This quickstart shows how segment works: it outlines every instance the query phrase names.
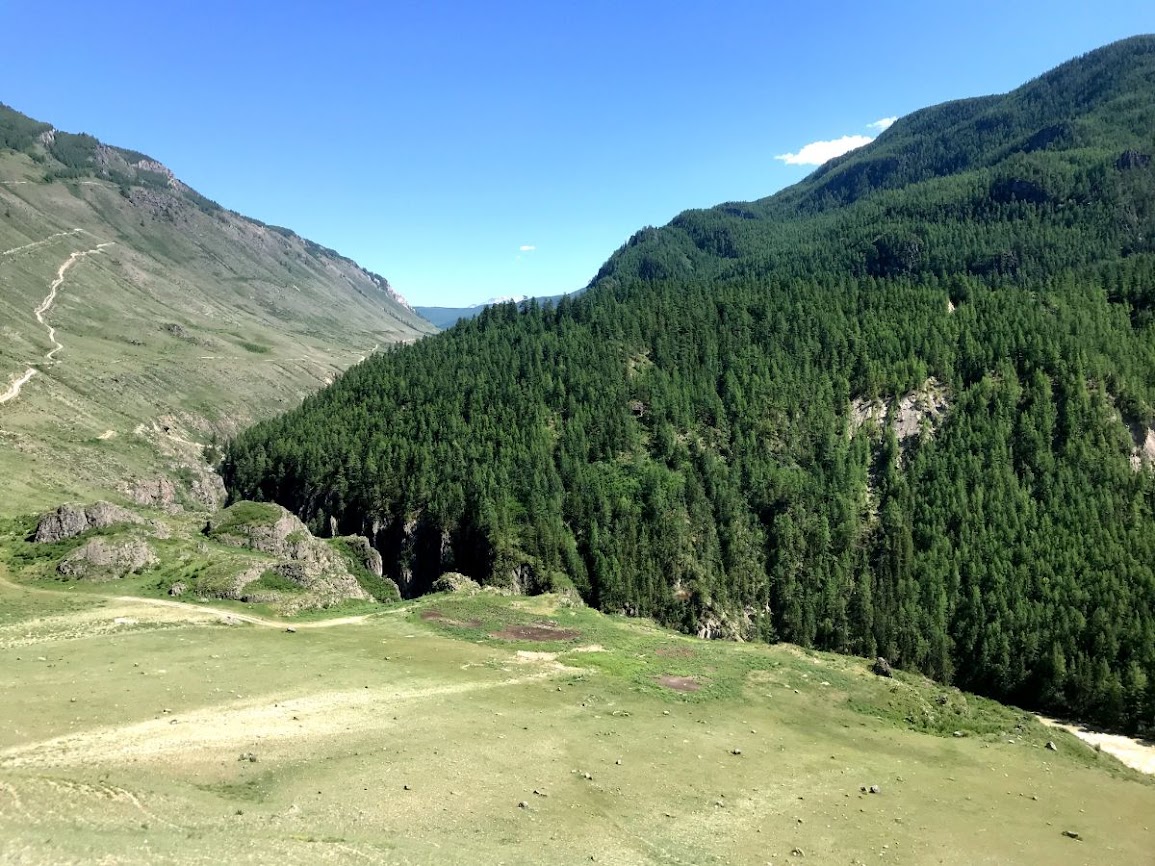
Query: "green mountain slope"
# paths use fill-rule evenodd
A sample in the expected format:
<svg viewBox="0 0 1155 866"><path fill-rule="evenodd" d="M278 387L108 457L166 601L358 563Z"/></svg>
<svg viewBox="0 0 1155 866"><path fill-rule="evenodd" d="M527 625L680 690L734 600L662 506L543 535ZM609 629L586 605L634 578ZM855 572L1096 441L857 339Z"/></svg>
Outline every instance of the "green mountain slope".
<svg viewBox="0 0 1155 866"><path fill-rule="evenodd" d="M667 228L642 231L611 259L585 294L552 305L498 306L434 339L372 358L285 416L257 425L231 442L223 470L232 496L281 501L312 524L370 535L406 595L421 594L446 570L527 592L572 586L601 609L649 615L705 636L777 639L890 660L995 697L1133 728L1155 727L1155 317L1155 170L1150 119L1155 108L1155 38L1142 36L1082 57L1008 95L930 109L901 121L876 141L767 201L684 213Z"/></svg>
<svg viewBox="0 0 1155 866"><path fill-rule="evenodd" d="M683 212L666 227L639 231L603 267L592 283L645 279L712 279L721 277L778 275L817 276L833 271L861 276L966 274L1039 277L1061 268L1097 262L1106 248L1125 254L1155 249L1155 203L1149 173L1113 170L1123 165L1141 169L1141 157L1155 149L1155 107L1148 95L1155 91L1155 40L1145 36L1119 42L1068 63L1006 95L962 100L921 110L899 120L870 145L827 163L799 184L767 199Z"/></svg>
<svg viewBox="0 0 1155 866"><path fill-rule="evenodd" d="M179 182L164 166L140 153L106 146L90 136L63 133L0 105L0 395L0 474L5 477L6 508L49 505L66 497L106 491L137 478L194 471L199 457L190 442L203 442L291 406L376 347L409 340L432 331L380 277L286 229L265 225L224 209Z"/></svg>

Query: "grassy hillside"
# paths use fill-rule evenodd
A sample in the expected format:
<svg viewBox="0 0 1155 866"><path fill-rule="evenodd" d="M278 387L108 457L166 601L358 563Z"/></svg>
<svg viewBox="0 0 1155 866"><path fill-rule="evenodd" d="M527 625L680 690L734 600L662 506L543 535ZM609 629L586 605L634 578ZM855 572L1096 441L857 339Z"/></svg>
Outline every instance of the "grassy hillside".
<svg viewBox="0 0 1155 866"><path fill-rule="evenodd" d="M873 143L767 202L685 214L667 228L641 231L609 263L587 293L551 306L496 307L432 340L369 361L289 414L246 430L229 445L224 471L233 496L281 502L319 530L330 524L372 537L404 594L420 595L446 570L526 593L571 587L602 610L647 615L700 635L776 640L888 659L910 669L1012 702L1135 729L1155 728L1155 246L1154 37L1140 37L1082 57L1005 96L930 109L899 122Z"/></svg>
<svg viewBox="0 0 1155 866"><path fill-rule="evenodd" d="M779 647L695 641L637 620L611 619L558 598L434 597L357 623L321 628L245 625L204 606L160 606L146 601L0 584L0 741L0 861L24 863L209 864L255 856L263 862L737 864L801 862L840 863L1146 863L1155 841L1155 786L1063 732L1045 730L1029 715L904 674L887 681L868 672L868 661Z"/></svg>
<svg viewBox="0 0 1155 866"><path fill-rule="evenodd" d="M16 397L0 405L0 474L6 478L5 513L112 489L132 477L166 473L180 481L178 466L194 461L185 440L203 443L289 407L374 350L434 330L400 301L384 279L287 230L249 220L198 195L145 155L106 146L91 137L56 132L0 105L0 387L1 393L31 369L36 371ZM36 312L66 264L57 294L38 322ZM46 359L53 346L49 325L62 348Z"/></svg>

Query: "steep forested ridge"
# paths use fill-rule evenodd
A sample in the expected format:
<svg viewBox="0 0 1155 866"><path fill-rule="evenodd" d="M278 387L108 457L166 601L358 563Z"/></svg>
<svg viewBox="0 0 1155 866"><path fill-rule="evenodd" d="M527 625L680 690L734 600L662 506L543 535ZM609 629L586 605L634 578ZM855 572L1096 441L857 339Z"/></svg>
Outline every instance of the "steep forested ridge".
<svg viewBox="0 0 1155 866"><path fill-rule="evenodd" d="M407 594L421 593L445 570L529 591L570 586L602 609L649 615L704 634L755 637L874 655L996 697L1134 728L1155 726L1155 474L1142 452L1155 411L1155 38L1140 36L1075 60L1005 96L940 105L902 119L873 144L833 162L772 199L684 213L665 228L642 230L611 258L585 294L550 305L499 305L437 337L370 358L290 414L254 427L231 443L223 468L232 496L279 501L311 523L370 534ZM896 426L899 401L932 390L946 409ZM869 405L892 406L891 416L870 415Z"/></svg>

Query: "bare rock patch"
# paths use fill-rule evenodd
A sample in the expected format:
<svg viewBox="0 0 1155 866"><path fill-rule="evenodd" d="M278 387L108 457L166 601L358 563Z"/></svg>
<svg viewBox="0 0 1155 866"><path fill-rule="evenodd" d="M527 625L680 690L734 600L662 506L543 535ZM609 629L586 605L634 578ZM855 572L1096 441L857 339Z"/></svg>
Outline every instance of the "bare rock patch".
<svg viewBox="0 0 1155 866"><path fill-rule="evenodd" d="M159 558L147 543L139 539L117 541L97 536L62 559L57 568L58 574L81 579L118 579L157 563Z"/></svg>
<svg viewBox="0 0 1155 866"><path fill-rule="evenodd" d="M63 504L57 510L41 515L34 538L37 543L53 543L75 537L89 530L106 528L118 524L141 524L142 519L128 510L105 501L100 501L87 505Z"/></svg>

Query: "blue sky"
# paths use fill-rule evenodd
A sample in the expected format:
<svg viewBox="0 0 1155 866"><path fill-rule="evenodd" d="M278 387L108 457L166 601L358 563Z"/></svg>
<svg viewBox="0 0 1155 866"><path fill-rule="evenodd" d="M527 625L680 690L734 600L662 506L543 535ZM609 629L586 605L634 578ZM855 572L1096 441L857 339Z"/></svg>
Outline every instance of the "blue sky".
<svg viewBox="0 0 1155 866"><path fill-rule="evenodd" d="M812 143L876 134L869 124L949 99L1005 91L1065 60L1116 39L1155 30L1155 2L1138 2L889 2L575 2L253 2L220 0L86 3L0 0L0 32L5 33L0 100L39 119L153 155L201 192L242 213L292 228L384 275L414 304L462 305L507 294L552 294L579 288L636 228L664 224L682 209L768 195L813 170L780 158Z"/></svg>

